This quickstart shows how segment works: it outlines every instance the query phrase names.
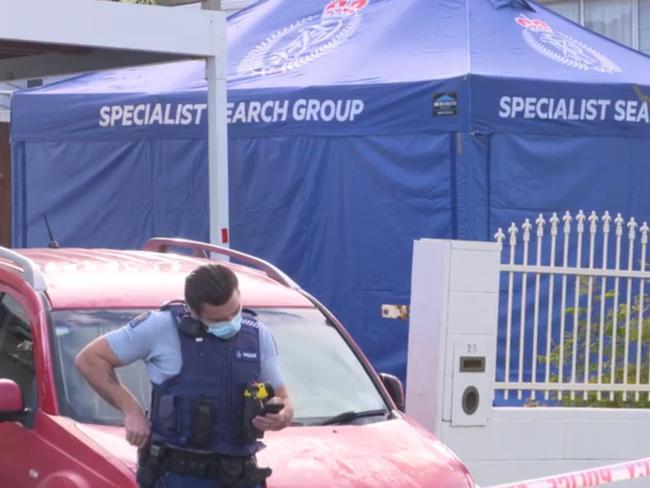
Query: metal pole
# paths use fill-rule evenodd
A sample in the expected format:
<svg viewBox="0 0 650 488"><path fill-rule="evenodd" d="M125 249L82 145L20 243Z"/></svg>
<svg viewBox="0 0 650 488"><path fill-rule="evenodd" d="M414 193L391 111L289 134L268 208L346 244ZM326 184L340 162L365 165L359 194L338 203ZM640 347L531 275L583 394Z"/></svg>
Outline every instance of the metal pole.
<svg viewBox="0 0 650 488"><path fill-rule="evenodd" d="M206 68L208 111L208 161L209 215L210 243L225 246L229 246L229 210L228 143L226 114L227 92L227 57L226 16L225 12L217 12L221 15L215 15L213 27L213 40L218 48L215 56L206 58ZM217 0L203 0L202 8L212 10L220 10L222 1Z"/></svg>

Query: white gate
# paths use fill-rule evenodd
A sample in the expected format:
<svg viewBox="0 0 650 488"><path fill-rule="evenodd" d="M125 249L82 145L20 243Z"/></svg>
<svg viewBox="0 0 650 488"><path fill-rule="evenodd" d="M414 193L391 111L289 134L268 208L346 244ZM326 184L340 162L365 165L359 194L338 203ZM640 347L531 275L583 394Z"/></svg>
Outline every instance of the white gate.
<svg viewBox="0 0 650 488"><path fill-rule="evenodd" d="M406 412L432 431L457 453L483 486L605 465L644 457L650 453L650 408L633 408L650 406L650 314L645 282L650 276L650 266L646 265L649 225L617 216L575 214L539 216L534 225L528 220L497 233L497 243L426 240L415 241L410 309ZM625 486L646 486L643 480L621 483ZM588 405L593 408L560 408ZM631 408L601 408L620 405Z"/></svg>
<svg viewBox="0 0 650 488"><path fill-rule="evenodd" d="M496 386L508 401L512 392L521 400L527 391L529 400L547 402L554 399L565 405L586 403L604 406L616 400L632 405L644 398L647 402L650 389L650 363L648 359L650 332L647 309L650 301L645 295L645 283L650 277L646 262L649 227L645 221L640 227L633 217L626 222L619 213L613 220L607 211L600 217L594 212L588 217L581 211L574 217L567 211L561 220L555 213L547 220L540 214L534 227L527 218L519 228L513 223L508 230L507 249L502 257L502 278L507 286L501 295L506 307L501 313L500 336L505 344L501 360L503 374L497 378ZM501 246L507 238L500 228L495 238Z"/></svg>

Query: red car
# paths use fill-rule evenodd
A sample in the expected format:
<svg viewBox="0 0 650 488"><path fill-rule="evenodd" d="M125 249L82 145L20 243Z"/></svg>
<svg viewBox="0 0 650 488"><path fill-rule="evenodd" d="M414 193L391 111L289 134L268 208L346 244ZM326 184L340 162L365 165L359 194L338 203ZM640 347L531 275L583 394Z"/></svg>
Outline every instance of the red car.
<svg viewBox="0 0 650 488"><path fill-rule="evenodd" d="M0 247L0 454L0 486L14 488L135 488L136 450L125 441L120 413L99 398L78 373L73 360L82 347L94 338L124 324L137 315L173 299L182 298L184 278L188 272L216 255L228 256L240 282L244 307L254 309L273 333L279 349L282 367L295 404L294 425L280 432L267 432L264 440L268 447L259 454L260 465L274 468L268 488L328 487L347 488L472 488L476 486L464 465L435 437L402 414L404 398L399 380L389 375L377 375L345 329L322 305L269 263L232 250L198 242L175 239L153 239L142 252L93 249L29 249L14 251ZM150 387L144 365L135 364L119 369L120 378L145 406L149 403Z"/></svg>

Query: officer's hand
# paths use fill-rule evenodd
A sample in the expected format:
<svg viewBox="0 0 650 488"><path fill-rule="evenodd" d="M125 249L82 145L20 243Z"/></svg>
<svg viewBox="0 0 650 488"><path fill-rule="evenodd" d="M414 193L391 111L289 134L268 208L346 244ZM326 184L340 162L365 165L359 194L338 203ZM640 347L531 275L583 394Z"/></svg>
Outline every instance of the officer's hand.
<svg viewBox="0 0 650 488"><path fill-rule="evenodd" d="M149 438L150 432L150 427L145 415L141 408L137 408L130 411L125 412L124 417L124 423L126 434L126 440L132 445L139 447L143 446Z"/></svg>
<svg viewBox="0 0 650 488"><path fill-rule="evenodd" d="M270 413L263 416L256 416L252 421L253 425L262 431L266 431L270 430L277 431L282 429L287 426L287 421L285 416L282 411L276 414Z"/></svg>
<svg viewBox="0 0 650 488"><path fill-rule="evenodd" d="M282 429L289 425L290 420L285 412L285 408L277 413L268 413L264 415L256 416L252 421L254 426L263 431L272 430L277 431ZM270 403L282 403L281 399L276 397L270 400Z"/></svg>

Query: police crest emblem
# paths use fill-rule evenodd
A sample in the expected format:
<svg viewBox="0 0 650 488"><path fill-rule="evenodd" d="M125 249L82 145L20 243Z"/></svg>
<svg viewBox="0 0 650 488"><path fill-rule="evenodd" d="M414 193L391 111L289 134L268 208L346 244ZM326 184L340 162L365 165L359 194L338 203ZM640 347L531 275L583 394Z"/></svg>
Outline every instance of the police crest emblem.
<svg viewBox="0 0 650 488"><path fill-rule="evenodd" d="M333 0L326 4L321 13L302 18L288 27L276 32L252 49L240 62L237 70L240 75L266 75L289 71L326 55L348 39L357 29L361 21L361 12L368 4L370 0Z"/></svg>
<svg viewBox="0 0 650 488"><path fill-rule="evenodd" d="M530 18L522 14L514 20L523 28L522 35L527 44L539 53L557 62L573 68L585 71L593 71L610 74L617 72L621 72L621 68L604 55L593 48L576 39L561 32L556 31L544 20Z"/></svg>

